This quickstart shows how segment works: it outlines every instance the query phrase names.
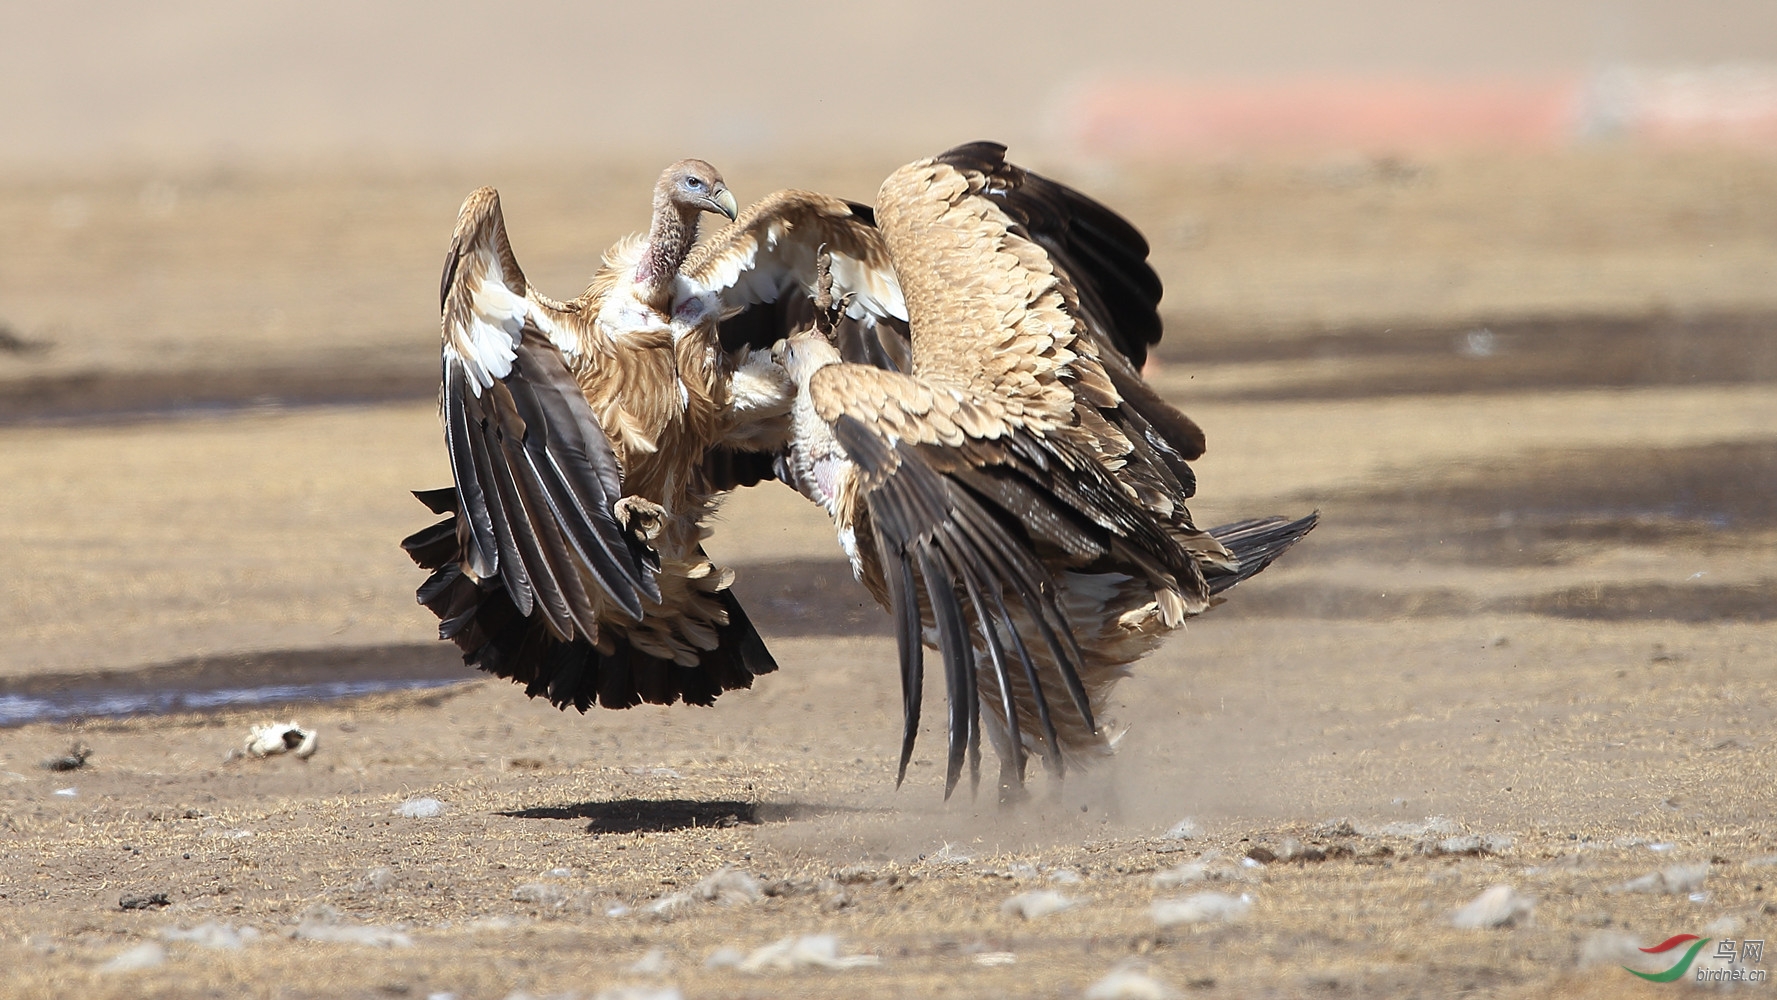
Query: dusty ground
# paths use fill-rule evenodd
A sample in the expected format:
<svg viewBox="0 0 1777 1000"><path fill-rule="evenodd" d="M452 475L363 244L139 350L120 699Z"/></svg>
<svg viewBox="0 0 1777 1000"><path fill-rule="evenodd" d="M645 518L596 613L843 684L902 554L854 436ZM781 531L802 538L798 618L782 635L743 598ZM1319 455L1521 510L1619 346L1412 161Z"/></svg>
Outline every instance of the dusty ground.
<svg viewBox="0 0 1777 1000"><path fill-rule="evenodd" d="M1128 962L1185 995L1658 995L1618 966L1666 967L1633 951L1682 932L1762 941L1777 929L1776 601L1777 525L1776 168L1742 156L1593 156L1532 161L1191 168L1172 176L1078 176L1154 232L1173 321L1154 379L1210 430L1197 510L1203 521L1320 507L1324 525L1293 554L1178 637L1118 691L1122 751L1113 765L1004 814L986 798L942 803L932 731L905 788L893 790L896 684L885 623L846 579L818 517L779 488L737 498L714 548L732 563L784 669L714 708L564 715L461 672L410 597L417 575L393 543L430 517L402 491L444 482L430 390L433 268L466 177L120 178L78 190L44 181L5 188L0 219L31 238L0 247L0 321L36 348L0 354L0 507L6 513L0 699L367 675L462 681L352 700L0 729L0 959L14 969L0 995L508 997L674 986L688 996L1071 996ZM543 287L568 292L635 212L604 206L598 186L645 182L635 170L498 172L520 258ZM712 954L820 932L875 966L772 974L707 964ZM295 717L321 735L313 759L228 760L252 722ZM741 166L741 194L797 182L867 197L870 170ZM1251 898L1234 921L1161 926L1149 906L1204 890ZM1536 900L1512 927L1458 929L1449 914L1495 884ZM1008 897L1045 888L1077 905L1030 921L1001 911ZM236 951L166 936L206 924L259 933ZM1664 892L1615 891L1640 876L1689 866ZM1199 860L1209 881L1156 887L1155 875ZM72 773L38 766L78 743L93 755ZM395 815L417 796L443 803L435 818ZM728 901L702 899L698 885L731 864L723 882ZM1195 839L1162 836L1190 816Z"/></svg>

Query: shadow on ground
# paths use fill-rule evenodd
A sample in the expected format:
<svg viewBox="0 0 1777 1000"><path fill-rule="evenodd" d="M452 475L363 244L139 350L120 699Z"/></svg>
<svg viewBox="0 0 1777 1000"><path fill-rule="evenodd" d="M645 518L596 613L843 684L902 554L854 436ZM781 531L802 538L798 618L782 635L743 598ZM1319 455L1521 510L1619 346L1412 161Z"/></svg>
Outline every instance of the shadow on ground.
<svg viewBox="0 0 1777 1000"><path fill-rule="evenodd" d="M596 834L655 833L698 828L719 828L787 822L842 812L887 812L853 807L797 803L759 803L728 800L701 801L678 799L657 800L632 798L601 802L588 802L557 806L535 807L504 812L499 815L514 818L566 820L589 820L586 832Z"/></svg>

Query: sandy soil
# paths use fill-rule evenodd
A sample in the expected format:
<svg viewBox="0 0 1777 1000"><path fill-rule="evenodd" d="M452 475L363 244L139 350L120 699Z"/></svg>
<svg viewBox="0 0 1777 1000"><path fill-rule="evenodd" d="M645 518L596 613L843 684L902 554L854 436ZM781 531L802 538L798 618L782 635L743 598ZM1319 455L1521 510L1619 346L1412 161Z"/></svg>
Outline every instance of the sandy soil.
<svg viewBox="0 0 1777 1000"><path fill-rule="evenodd" d="M140 177L109 182L79 226L54 228L63 188L9 188L0 217L37 228L42 257L0 247L8 325L46 349L0 354L9 426L0 430L0 508L7 515L0 696L364 674L458 680L439 688L259 709L50 723L0 729L0 960L14 968L0 996L508 996L676 988L688 996L1074 996L1131 962L1186 996L1658 995L1618 966L1666 967L1634 950L1679 933L1761 940L1777 929L1777 749L1772 740L1777 653L1777 370L1769 314L1777 252L1768 163L1702 157L1437 164L1401 180L1385 165L1184 171L1167 183L1128 174L1095 179L1154 234L1174 313L1155 381L1209 428L1199 518L1322 509L1325 523L1301 548L1171 642L1118 691L1119 757L1004 813L986 797L943 802L931 730L905 788L892 788L897 706L892 638L844 571L816 512L777 487L737 497L712 548L732 563L784 669L716 706L566 716L455 666L410 596L418 576L393 543L430 516L402 491L445 481L429 387L432 271L462 178L236 178L209 189L187 181L164 218ZM572 289L602 239L630 224L574 172L501 174L521 258L546 288ZM735 969L716 953L821 932L877 964L780 972ZM253 722L294 718L320 735L313 758L231 759ZM1497 884L1536 901L1504 928L1454 927L1451 913ZM1151 906L1201 891L1230 895L1234 919L1162 925ZM1013 895L1056 890L1075 905L1031 920L1002 911ZM836 168L807 179L760 166L757 188L864 176ZM328 372L357 373L356 405L325 404ZM40 767L78 744L93 751L78 771ZM209 371L215 396L179 396L190 370ZM432 818L396 814L422 796L443 804ZM1669 869L1650 893L1622 888ZM1164 835L1189 816L1193 839Z"/></svg>

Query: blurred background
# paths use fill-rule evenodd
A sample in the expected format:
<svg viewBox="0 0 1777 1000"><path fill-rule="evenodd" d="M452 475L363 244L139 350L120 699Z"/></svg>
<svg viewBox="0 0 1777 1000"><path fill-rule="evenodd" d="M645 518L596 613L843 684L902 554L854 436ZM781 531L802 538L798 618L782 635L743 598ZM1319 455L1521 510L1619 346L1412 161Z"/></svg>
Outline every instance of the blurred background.
<svg viewBox="0 0 1777 1000"><path fill-rule="evenodd" d="M612 238L645 225L649 185L664 162L690 154L715 160L743 201L792 185L866 200L895 165L971 138L1006 140L1015 160L1082 187L1125 213L1150 236L1169 329L1150 376L1211 430L1199 509L1206 517L1321 505L1328 524L1252 603L1272 615L1367 618L1492 613L1756 619L1770 567L1746 554L1771 533L1772 317L1777 309L1777 5L1752 2L1407 2L1104 3L673 4L408 2L127 3L92 0L10 10L0 44L0 338L1 676L110 670L293 649L378 648L451 666L411 596L415 573L393 543L428 518L402 491L447 481L430 402L436 392L436 271L462 194L481 183L500 186L516 251L535 285L564 297L581 287ZM754 598L787 634L816 626L797 581L835 566L825 526L790 498L741 499L716 545L753 572ZM1689 553L1731 553L1699 591ZM881 626L861 610L847 628Z"/></svg>

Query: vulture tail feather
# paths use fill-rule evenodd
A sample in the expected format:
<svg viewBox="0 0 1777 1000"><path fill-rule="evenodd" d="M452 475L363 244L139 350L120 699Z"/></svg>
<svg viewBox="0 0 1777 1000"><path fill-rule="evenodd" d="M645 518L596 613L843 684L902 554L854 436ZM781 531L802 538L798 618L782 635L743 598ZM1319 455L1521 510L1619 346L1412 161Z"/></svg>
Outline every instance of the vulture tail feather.
<svg viewBox="0 0 1777 1000"><path fill-rule="evenodd" d="M1218 594L1257 574L1314 528L1320 515L1317 511L1294 521L1275 516L1238 522L1210 529L1209 534L1223 544L1237 559L1237 568L1232 571L1213 566L1205 567L1205 577L1212 595Z"/></svg>

